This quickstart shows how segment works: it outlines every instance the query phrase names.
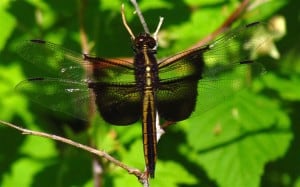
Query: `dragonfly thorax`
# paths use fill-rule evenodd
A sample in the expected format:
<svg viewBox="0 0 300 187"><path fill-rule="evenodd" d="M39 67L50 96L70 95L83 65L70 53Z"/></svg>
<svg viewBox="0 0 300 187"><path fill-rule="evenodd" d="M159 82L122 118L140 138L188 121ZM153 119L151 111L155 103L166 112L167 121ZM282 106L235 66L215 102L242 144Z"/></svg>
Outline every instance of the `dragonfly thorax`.
<svg viewBox="0 0 300 187"><path fill-rule="evenodd" d="M147 33L140 33L134 40L134 46L135 54L134 61L135 73L136 85L141 91L147 89L155 89L159 82L158 73L158 67L157 60L155 56L156 52L156 40Z"/></svg>

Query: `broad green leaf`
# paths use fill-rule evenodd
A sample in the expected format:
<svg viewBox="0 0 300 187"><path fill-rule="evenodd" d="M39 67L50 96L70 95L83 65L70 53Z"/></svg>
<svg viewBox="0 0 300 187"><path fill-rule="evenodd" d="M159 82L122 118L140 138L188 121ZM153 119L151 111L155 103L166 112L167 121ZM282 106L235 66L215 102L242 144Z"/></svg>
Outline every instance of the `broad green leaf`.
<svg viewBox="0 0 300 187"><path fill-rule="evenodd" d="M15 161L11 167L11 171L4 174L3 180L1 184L1 186L9 187L20 186L27 187L25 186L30 186L33 182L35 174L39 172L44 166L45 168L45 162L37 162L36 160L28 158L22 158L16 161Z"/></svg>
<svg viewBox="0 0 300 187"><path fill-rule="evenodd" d="M143 171L145 166L144 165L145 160L144 162L143 148L142 137L141 138L136 140L130 144L130 146L128 150L125 150L121 151L120 149L120 154L122 161L123 162L127 164L132 167L137 168L142 171Z"/></svg>
<svg viewBox="0 0 300 187"><path fill-rule="evenodd" d="M177 186L181 184L188 185L193 185L197 184L198 180L195 176L184 168L184 166L180 165L180 164L173 161L160 161L157 163L157 167L156 178L150 181L150 184L154 186L161 186L170 187Z"/></svg>
<svg viewBox="0 0 300 187"><path fill-rule="evenodd" d="M293 48L284 54L286 55L282 57L279 62L282 67L281 69L280 67L280 72L285 73L283 74L291 75L291 74L295 75L299 75L300 71L300 55L298 51L299 51L300 47L296 44L295 45L294 43L295 47L291 47ZM299 36L298 38L300 38Z"/></svg>
<svg viewBox="0 0 300 187"><path fill-rule="evenodd" d="M272 89L278 92L283 99L289 100L291 101L300 100L300 86L299 88L300 82L300 76L295 75L290 77L279 77L274 74L271 74L271 73L265 76L264 75L264 80L267 87L268 88Z"/></svg>
<svg viewBox="0 0 300 187"><path fill-rule="evenodd" d="M196 5L215 5L219 4L224 3L224 0L185 0L185 2L189 3L187 4Z"/></svg>
<svg viewBox="0 0 300 187"><path fill-rule="evenodd" d="M294 187L300 187L300 178L299 175L297 179Z"/></svg>
<svg viewBox="0 0 300 187"><path fill-rule="evenodd" d="M185 170L185 168L177 163L172 161L168 161L164 162L159 161L157 164L156 174L155 178L150 180L150 186L159 186L170 187L177 186L181 184L190 185L194 185L197 183L197 179L192 174ZM130 176L126 175L122 175L117 177L115 181L115 185L116 187L129 186L137 186L142 184L138 184L136 178L132 175Z"/></svg>
<svg viewBox="0 0 300 187"><path fill-rule="evenodd" d="M10 65L12 66L0 66L0 71L2 72L0 75L0 97L6 99L0 99L0 107L6 110L1 110L0 113L0 118L3 120L10 120L16 115L24 116L29 123L31 115L28 111L26 111L27 104L23 97L17 94L14 90L15 85L18 83L18 79L20 80L25 79L22 77L24 77L21 73L20 67L15 64ZM16 107L16 102L18 105L18 107Z"/></svg>
<svg viewBox="0 0 300 187"><path fill-rule="evenodd" d="M290 132L290 123L286 114L281 111L277 103L261 96L248 93L244 90L235 97L202 115L198 120L189 120L188 141L193 150L193 153L190 159L206 170L210 178L216 180L220 187L226 187L228 186L235 187L245 186L250 187L258 187L260 183L260 178L263 173L265 164L281 157L285 154L289 145L292 136Z"/></svg>
<svg viewBox="0 0 300 187"><path fill-rule="evenodd" d="M159 9L164 8L170 8L172 7L172 3L165 1L159 0L155 0L153 1L142 1L140 5L140 7L142 10L145 9L154 9L158 8L156 9L161 8ZM160 16L159 14L158 16Z"/></svg>
<svg viewBox="0 0 300 187"><path fill-rule="evenodd" d="M54 144L55 142L49 139L41 137L28 136L25 141L24 141L20 151L22 154L29 155L32 157L37 158L45 158L52 157L57 155L57 151ZM37 151L39 150L43 149L42 150L44 151Z"/></svg>
<svg viewBox="0 0 300 187"><path fill-rule="evenodd" d="M129 150L122 148L124 149L119 149L120 159L122 162L131 167L136 168L143 172L144 168L144 161L142 149L142 143L141 139L133 142L130 146ZM118 167L114 166L112 167L113 171L107 171L111 173L107 173L112 175L110 176L115 178L114 179L114 185L112 185L118 187L127 186L137 186L141 185L134 175L125 175L126 171Z"/></svg>
<svg viewBox="0 0 300 187"><path fill-rule="evenodd" d="M121 9L120 4L123 3L121 0L113 1L105 0L101 0L100 6L102 7L99 7L103 10L111 10L120 11Z"/></svg>
<svg viewBox="0 0 300 187"><path fill-rule="evenodd" d="M2 28L1 30L0 28L0 52L1 52L3 48L6 44L7 41L11 35L16 26L16 21L14 17L10 14L1 8L0 9L0 18L2 23L1 22ZM4 21L5 19L5 22L3 22L2 21Z"/></svg>
<svg viewBox="0 0 300 187"><path fill-rule="evenodd" d="M257 21L263 21L263 20L272 16L274 16L274 12L278 11L280 9L285 6L288 2L284 0L272 0L268 1L256 1L256 3L250 3L250 8L247 10L250 12L246 13L247 16L246 19L252 21L250 22ZM248 15L250 15L252 16L248 16Z"/></svg>

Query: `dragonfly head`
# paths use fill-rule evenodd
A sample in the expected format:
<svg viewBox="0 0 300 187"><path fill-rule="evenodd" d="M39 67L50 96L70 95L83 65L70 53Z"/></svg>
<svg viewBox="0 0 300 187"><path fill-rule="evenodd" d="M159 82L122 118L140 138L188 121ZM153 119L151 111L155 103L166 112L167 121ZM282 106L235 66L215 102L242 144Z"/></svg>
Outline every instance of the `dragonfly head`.
<svg viewBox="0 0 300 187"><path fill-rule="evenodd" d="M149 49L155 49L157 45L157 42L156 41L150 34L146 33L142 33L140 34L134 39L133 44L135 49L140 50L145 47L147 47Z"/></svg>

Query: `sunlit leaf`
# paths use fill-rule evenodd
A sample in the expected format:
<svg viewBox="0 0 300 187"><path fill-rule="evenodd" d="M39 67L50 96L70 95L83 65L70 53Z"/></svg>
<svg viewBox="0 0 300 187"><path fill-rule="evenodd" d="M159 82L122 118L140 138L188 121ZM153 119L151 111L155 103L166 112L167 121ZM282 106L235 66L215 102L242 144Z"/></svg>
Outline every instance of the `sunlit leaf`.
<svg viewBox="0 0 300 187"><path fill-rule="evenodd" d="M238 187L243 186L254 187L258 186L265 164L281 157L285 154L290 143L292 136L290 132L290 122L287 115L281 112L277 104L267 99L260 96L254 95L245 91L241 93L233 99L231 99L206 113L197 120L189 122L188 138L190 146L194 149L191 159L206 170L210 178L215 179L220 186L225 186Z"/></svg>

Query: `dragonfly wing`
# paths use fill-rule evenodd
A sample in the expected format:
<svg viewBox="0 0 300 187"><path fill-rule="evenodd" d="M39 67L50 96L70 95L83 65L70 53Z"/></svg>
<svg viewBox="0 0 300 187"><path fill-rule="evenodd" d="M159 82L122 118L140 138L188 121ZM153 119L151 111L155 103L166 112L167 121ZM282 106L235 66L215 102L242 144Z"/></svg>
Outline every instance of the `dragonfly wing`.
<svg viewBox="0 0 300 187"><path fill-rule="evenodd" d="M36 77L23 81L16 86L17 91L25 92L30 98L30 99L47 107L53 110L60 111L81 119L87 119L89 111L91 113L91 105L94 101L93 93L90 89L90 85L98 85L105 88L101 94L97 90L97 94L109 99L114 95L112 91L119 91L113 87L102 86L105 85L110 84L114 85L124 83L129 83L134 81L133 64L129 62L121 60L100 58L87 55L83 55L64 48L60 46L46 41L38 40L30 40L22 42L18 47L17 51L24 59L32 63L35 67L30 70L38 69L36 71L31 77ZM119 106L124 106L120 103L126 101L118 98ZM107 105L117 108L117 105ZM120 111L125 110L120 107Z"/></svg>
<svg viewBox="0 0 300 187"><path fill-rule="evenodd" d="M186 79L181 79L177 81L166 81L161 84L157 90L156 95L158 102L158 110L160 117L166 120L171 121L180 121L188 118L194 110L195 108L197 92L197 83L198 81L192 78L184 78Z"/></svg>
<svg viewBox="0 0 300 187"><path fill-rule="evenodd" d="M163 61L159 65L159 75L160 83L158 87L156 95L158 102L158 111L160 116L164 119L170 121L180 121L188 118L195 109L197 94L197 89L198 81L202 78L202 74L204 70L204 65L203 54L207 48L202 48L195 51L190 51L187 53L184 52L169 58Z"/></svg>
<svg viewBox="0 0 300 187"><path fill-rule="evenodd" d="M112 124L117 125L128 125L138 121L141 115L142 99L141 93L137 90L135 85L129 83L125 85L119 84L114 85L110 84L104 84L94 83L89 86L93 89L96 99L96 104L104 120Z"/></svg>
<svg viewBox="0 0 300 187"><path fill-rule="evenodd" d="M26 80L21 82L16 86L16 90L24 93L30 97L30 99L44 106L53 110L62 112L73 116L79 119L86 120L89 112L91 108L90 103L90 95L89 90L86 84L81 82L77 82L59 79L53 78L34 78Z"/></svg>
<svg viewBox="0 0 300 187"><path fill-rule="evenodd" d="M123 67L118 69L118 71L123 70L123 74L127 73L132 71L133 67L132 63L123 60L115 59L109 59L94 57L87 55L78 53L67 49L53 43L41 40L28 40L23 42L18 45L17 49L17 53L22 57L29 62L33 63L35 67L37 67L36 75L31 76L40 77L44 76L49 77L53 77L71 80L74 81L81 81L87 78L86 74L87 70L93 72L94 69L107 69L107 67Z"/></svg>
<svg viewBox="0 0 300 187"><path fill-rule="evenodd" d="M135 122L140 118L141 114L141 103L142 101L140 92L137 88L135 84L135 76L133 64L118 60L108 60L96 57L86 56L85 55L85 59L94 64L92 72L92 80L89 84L89 86L93 91L95 95L95 101L98 109L100 113L104 120L112 124L117 125L127 125L131 124ZM97 62L101 61L101 63Z"/></svg>
<svg viewBox="0 0 300 187"><path fill-rule="evenodd" d="M159 70L165 74L161 79L180 78L186 76L198 74L201 78L210 77L216 77L220 73L230 70L242 64L249 64L254 62L254 51L263 45L270 37L266 34L267 26L266 24L260 22L256 22L239 28L226 32L213 42L207 45L182 52L159 62ZM175 73L172 76L169 72Z"/></svg>
<svg viewBox="0 0 300 187"><path fill-rule="evenodd" d="M258 50L270 37L270 36L266 34L267 26L266 24L259 22L255 22L229 31L223 34L216 40L207 46L208 50L205 52L203 57L207 66L209 67L214 66L219 66L221 65L229 67L225 68L221 68L220 70L224 69L226 70L237 65L242 64L247 64L252 63L255 57L254 52ZM208 69L206 73L211 73ZM213 72L217 71L212 68Z"/></svg>
<svg viewBox="0 0 300 187"><path fill-rule="evenodd" d="M82 80L85 76L85 72L82 66L84 63L83 57L81 54L71 51L60 46L52 43L40 40L28 40L23 42L18 45L17 49L17 53L23 58L34 65L35 71L31 70L31 73L35 73L30 76L39 77L51 77L62 78L71 80L75 81Z"/></svg>
<svg viewBox="0 0 300 187"><path fill-rule="evenodd" d="M234 29L224 33L218 39L207 46L208 50L203 53L203 58L206 64L202 75L202 79L198 82L197 112L201 112L206 111L229 98L233 96L241 90L247 87L249 87L253 78L262 75L265 71L263 65L254 61L254 51L264 44L269 38L266 34L266 26L264 23L256 22L251 24Z"/></svg>
<svg viewBox="0 0 300 187"><path fill-rule="evenodd" d="M170 110L171 112L160 112L162 117L164 117L168 120L177 118L170 113L185 114L183 115L178 115L180 120L186 119L195 109L196 113L205 111L209 109L233 95L246 86L254 75L260 75L264 70L263 66L253 61L252 52L264 43L268 39L259 35L264 31L265 24L261 23L253 23L225 33L220 38L208 45L183 52L159 62L159 67L160 71L159 75L162 87L160 87L161 91L158 95L159 102L163 103L162 111ZM186 94L177 87L183 85L183 91L186 87ZM171 102L174 97L176 102ZM191 103L197 101L197 105ZM164 101L165 98L170 101ZM187 80L191 80L189 84Z"/></svg>

